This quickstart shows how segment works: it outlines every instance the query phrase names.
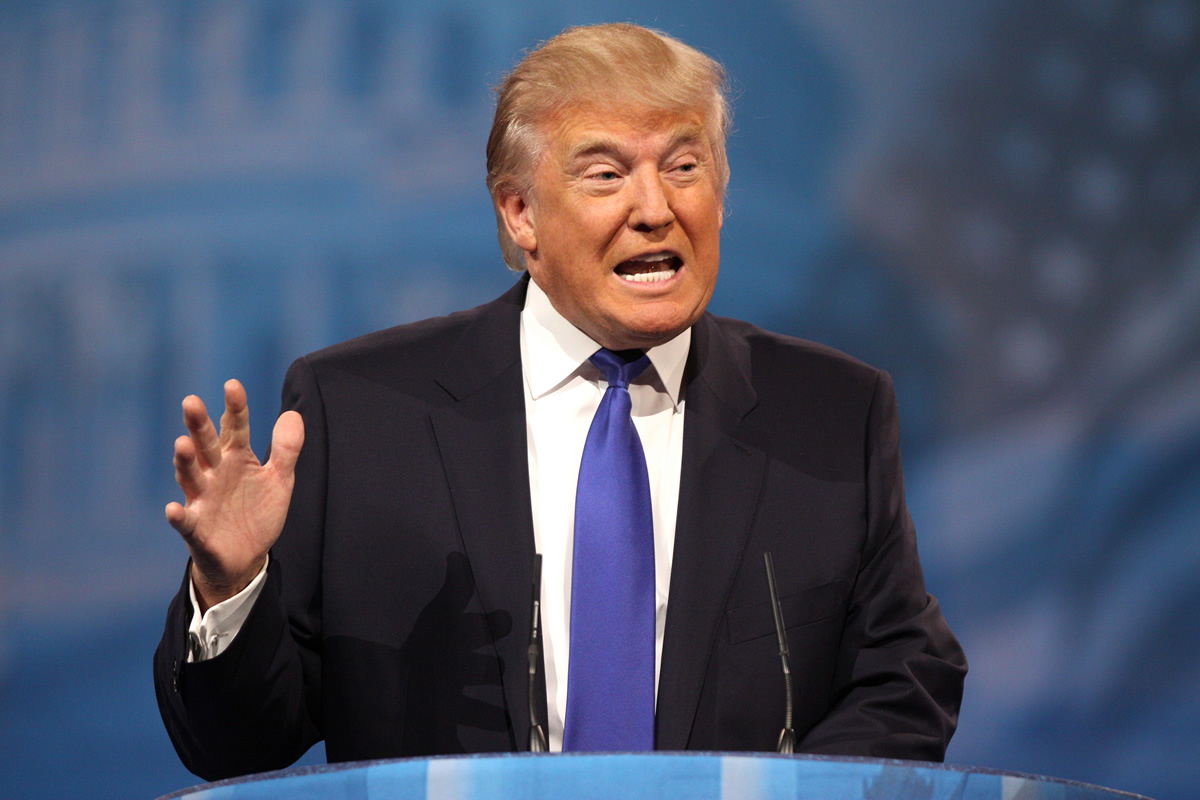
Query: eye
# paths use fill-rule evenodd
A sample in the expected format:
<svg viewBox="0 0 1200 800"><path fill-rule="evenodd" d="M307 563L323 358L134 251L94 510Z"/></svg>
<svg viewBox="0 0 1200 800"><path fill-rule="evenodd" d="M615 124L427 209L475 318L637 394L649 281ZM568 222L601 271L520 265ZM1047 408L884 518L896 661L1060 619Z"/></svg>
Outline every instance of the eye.
<svg viewBox="0 0 1200 800"><path fill-rule="evenodd" d="M679 180L686 180L690 181L696 178L700 173L700 164L698 160L691 157L679 159L670 169L670 174Z"/></svg>
<svg viewBox="0 0 1200 800"><path fill-rule="evenodd" d="M602 168L591 171L586 174L586 178L590 180L604 181L604 182L616 180L620 177L619 173L615 170L610 168Z"/></svg>

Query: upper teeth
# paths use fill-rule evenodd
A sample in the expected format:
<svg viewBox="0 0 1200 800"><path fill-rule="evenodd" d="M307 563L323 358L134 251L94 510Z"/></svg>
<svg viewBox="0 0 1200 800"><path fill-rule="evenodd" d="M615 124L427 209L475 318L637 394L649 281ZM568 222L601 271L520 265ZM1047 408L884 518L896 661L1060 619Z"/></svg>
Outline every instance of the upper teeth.
<svg viewBox="0 0 1200 800"><path fill-rule="evenodd" d="M667 260L673 257L670 253L657 253L655 254L649 254L637 257L630 260L641 261L654 262Z"/></svg>

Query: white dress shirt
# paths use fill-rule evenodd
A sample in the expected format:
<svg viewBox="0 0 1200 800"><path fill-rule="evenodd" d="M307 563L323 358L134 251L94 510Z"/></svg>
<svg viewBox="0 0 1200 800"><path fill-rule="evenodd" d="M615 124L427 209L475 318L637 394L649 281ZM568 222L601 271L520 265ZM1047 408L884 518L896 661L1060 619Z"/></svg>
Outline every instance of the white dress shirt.
<svg viewBox="0 0 1200 800"><path fill-rule="evenodd" d="M601 347L554 310L546 294L531 280L521 320L521 350L526 399L528 458L535 544L543 559L541 610L548 704L547 732L551 751L560 751L566 710L575 496L584 442L607 384L601 372L587 360ZM678 501L683 436L684 400L680 388L691 336L690 329L668 342L647 351L652 365L630 384L633 420L644 449L649 477L655 544L656 606L656 693L666 614Z"/></svg>
<svg viewBox="0 0 1200 800"><path fill-rule="evenodd" d="M199 611L199 605L195 590L194 582L189 582L189 592L193 613L189 627L189 648L187 656L187 662L200 661L215 657L225 650L240 630L249 614L255 600L261 593L270 559L269 553L262 568L249 585L236 595L212 606L202 616Z"/></svg>
<svg viewBox="0 0 1200 800"><path fill-rule="evenodd" d="M531 281L520 320L520 341L525 393L528 457L535 546L543 557L541 610L548 707L547 732L551 751L561 751L568 685L572 549L576 487L585 438L607 385L602 373L587 360L601 347L560 315L535 282ZM682 378L691 337L690 328L672 340L647 351L651 364L629 387L633 419L646 456L652 504L656 584L656 694L661 660L677 511L683 440L684 405ZM200 614L192 587L193 615L189 630L189 662L215 657L234 639L264 585L265 568L245 590Z"/></svg>

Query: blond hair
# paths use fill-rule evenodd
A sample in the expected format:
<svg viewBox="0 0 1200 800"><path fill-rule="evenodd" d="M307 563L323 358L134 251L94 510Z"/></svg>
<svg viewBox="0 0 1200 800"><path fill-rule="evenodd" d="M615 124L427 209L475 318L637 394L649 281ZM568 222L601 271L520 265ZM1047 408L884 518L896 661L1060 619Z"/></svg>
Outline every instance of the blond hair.
<svg viewBox="0 0 1200 800"><path fill-rule="evenodd" d="M527 55L507 76L497 90L497 105L487 147L487 185L497 212L498 235L505 261L513 271L524 271L524 252L510 239L499 211L499 193L511 192L526 196L532 187L532 173L545 145L538 126L565 108L587 101L639 105L655 111L684 112L698 110L703 111L709 144L713 152L719 190L723 192L729 178L725 141L732 123L725 72L719 62L676 39L658 31L622 22L566 29Z"/></svg>

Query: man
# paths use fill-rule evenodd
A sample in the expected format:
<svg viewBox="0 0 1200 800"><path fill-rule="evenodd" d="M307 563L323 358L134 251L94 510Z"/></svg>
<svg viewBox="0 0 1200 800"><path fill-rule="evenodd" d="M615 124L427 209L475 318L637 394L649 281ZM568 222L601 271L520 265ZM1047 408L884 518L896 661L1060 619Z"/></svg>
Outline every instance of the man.
<svg viewBox="0 0 1200 800"><path fill-rule="evenodd" d="M956 723L966 661L923 582L903 493L894 398L887 375L826 348L705 314L718 271L729 115L719 64L672 38L628 24L570 29L527 56L501 87L488 152L488 173L505 260L528 275L497 301L469 311L372 334L299 359L289 371L269 462L261 466L249 450L244 390L228 382L220 436L196 396L183 401L188 435L176 441L175 470L187 504L169 504L165 513L190 548L191 562L154 660L162 716L184 764L206 779L283 767L323 737L330 760L523 749L530 723L526 660L535 551L545 556L541 611L546 650L533 701L540 718L548 721L552 749L772 750L783 723L784 693L762 553L772 552L791 644L798 751L941 760ZM593 428L610 412L637 430L625 439L634 488L594 492L619 469L594 465ZM645 531L630 562L594 556L592 506L641 520L618 528ZM605 594L637 595L629 634ZM629 705L636 722L610 716L609 706ZM650 737L622 739L628 726Z"/></svg>

